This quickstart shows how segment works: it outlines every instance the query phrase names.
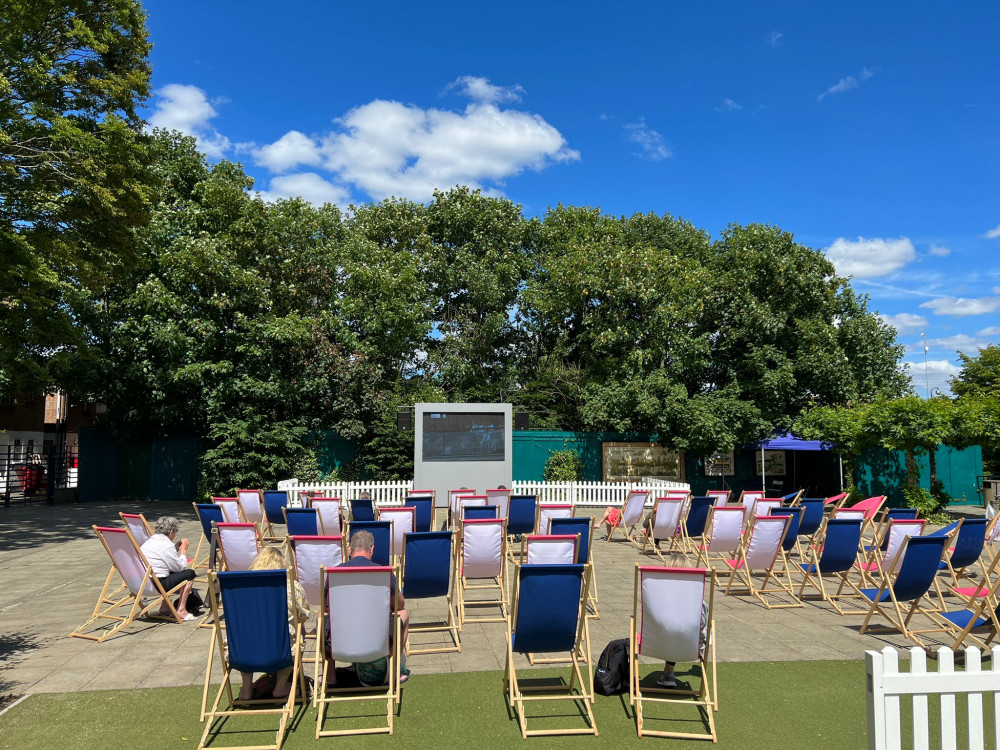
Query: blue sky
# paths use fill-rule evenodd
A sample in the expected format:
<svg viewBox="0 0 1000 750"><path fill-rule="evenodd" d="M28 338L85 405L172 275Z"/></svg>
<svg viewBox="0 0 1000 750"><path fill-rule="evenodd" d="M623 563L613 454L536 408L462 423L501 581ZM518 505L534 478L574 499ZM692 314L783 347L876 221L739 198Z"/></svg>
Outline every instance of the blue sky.
<svg viewBox="0 0 1000 750"><path fill-rule="evenodd" d="M745 2L536 2L364 4L248 1L205 3L158 0L145 3L152 42L154 96L146 113L151 122L194 134L208 156L241 161L266 198L299 195L315 202L354 203L397 196L426 201L433 189L465 184L508 197L533 217L558 203L595 206L615 215L654 211L684 218L716 236L730 223L773 223L827 254L900 332L917 391L942 388L957 370L955 352L1000 343L1000 7L997 3ZM926 371L921 333L928 339Z"/></svg>

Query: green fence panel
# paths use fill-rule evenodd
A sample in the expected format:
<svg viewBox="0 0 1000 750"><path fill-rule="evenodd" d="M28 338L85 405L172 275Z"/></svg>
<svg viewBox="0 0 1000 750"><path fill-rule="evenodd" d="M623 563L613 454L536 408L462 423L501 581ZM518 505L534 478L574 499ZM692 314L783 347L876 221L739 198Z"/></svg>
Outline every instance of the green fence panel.
<svg viewBox="0 0 1000 750"><path fill-rule="evenodd" d="M192 437L170 437L168 438L156 438L152 441L150 461L150 498L157 500L174 500L193 501L196 497L198 480L200 475L199 460L200 450L198 440Z"/></svg>
<svg viewBox="0 0 1000 750"><path fill-rule="evenodd" d="M863 451L856 462L855 481L859 491L866 496L886 495L888 504L897 507L906 505L902 492L906 485L906 471L905 452L888 450L877 447ZM982 454L980 446L960 450L938 445L936 456L938 479L944 484L944 492L953 499L952 505L977 504L981 502L976 477L982 473ZM929 489L930 485L929 461L927 455L918 455L916 459L920 486Z"/></svg>
<svg viewBox="0 0 1000 750"><path fill-rule="evenodd" d="M138 499L147 499L151 497L152 479L151 475L152 441L147 439L124 442L119 439L117 443L117 454L114 496L119 498Z"/></svg>
<svg viewBox="0 0 1000 750"><path fill-rule="evenodd" d="M90 502L101 501L113 494L115 486L117 451L117 441L109 430L99 428L81 427L78 432L79 461L78 466L78 498L80 502Z"/></svg>

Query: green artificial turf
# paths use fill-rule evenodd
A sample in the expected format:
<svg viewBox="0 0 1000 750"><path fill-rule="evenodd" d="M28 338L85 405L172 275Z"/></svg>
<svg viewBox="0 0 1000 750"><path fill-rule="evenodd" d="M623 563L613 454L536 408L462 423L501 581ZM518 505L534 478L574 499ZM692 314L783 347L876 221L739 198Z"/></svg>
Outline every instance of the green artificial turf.
<svg viewBox="0 0 1000 750"><path fill-rule="evenodd" d="M867 744L863 661L813 661L732 663L718 665L720 707L716 717L720 746L743 750L783 748L833 749L864 748ZM709 748L712 743L653 738L638 739L627 698L597 696L594 709L600 736L537 737L521 740L516 720L509 715L502 691L502 674L495 671L457 674L414 675L405 687L393 737L382 735L359 738L325 738L319 741L331 746L363 744L365 748L420 748L474 750L536 746L550 748L587 746L614 748L663 743L668 748ZM63 750L133 750L145 748L195 748L203 730L198 718L200 687L33 695L0 717L0 748ZM529 727L585 726L571 702L540 704L531 710L537 718ZM291 750L314 746L315 711L310 707L300 710L284 745ZM274 729L217 737L214 747L273 742ZM248 716L228 724L225 729L277 726L276 720ZM526 670L521 678L563 672ZM686 707L680 716L698 721L695 709ZM379 706L371 702L364 707L377 711Z"/></svg>

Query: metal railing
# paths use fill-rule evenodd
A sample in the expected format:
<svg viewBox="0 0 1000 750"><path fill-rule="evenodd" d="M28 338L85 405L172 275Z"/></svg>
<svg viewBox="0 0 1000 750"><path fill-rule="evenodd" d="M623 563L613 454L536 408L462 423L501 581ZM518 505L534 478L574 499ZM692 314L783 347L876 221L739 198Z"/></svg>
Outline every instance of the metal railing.
<svg viewBox="0 0 1000 750"><path fill-rule="evenodd" d="M47 446L41 453L24 451L20 446L8 446L0 449L0 494L6 507L18 502L26 504L42 501L52 504L57 490L77 487L77 478L79 457L77 449L69 449L65 446Z"/></svg>

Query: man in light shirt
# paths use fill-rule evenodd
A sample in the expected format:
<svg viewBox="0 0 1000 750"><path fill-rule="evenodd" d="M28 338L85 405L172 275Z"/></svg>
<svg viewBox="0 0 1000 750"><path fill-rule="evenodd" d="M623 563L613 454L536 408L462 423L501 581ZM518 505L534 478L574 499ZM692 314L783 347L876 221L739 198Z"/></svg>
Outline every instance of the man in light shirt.
<svg viewBox="0 0 1000 750"><path fill-rule="evenodd" d="M160 582L164 589L168 591L182 582L186 582L180 590L177 612L184 622L196 620L195 616L187 610L186 605L193 586L193 580L196 576L195 571L187 567L187 559L186 555L189 544L188 538L174 541L180 527L176 518L169 516L158 518L154 526L154 534L141 547L141 551L149 564L153 574ZM168 605L165 601L160 607L160 615L173 617Z"/></svg>

